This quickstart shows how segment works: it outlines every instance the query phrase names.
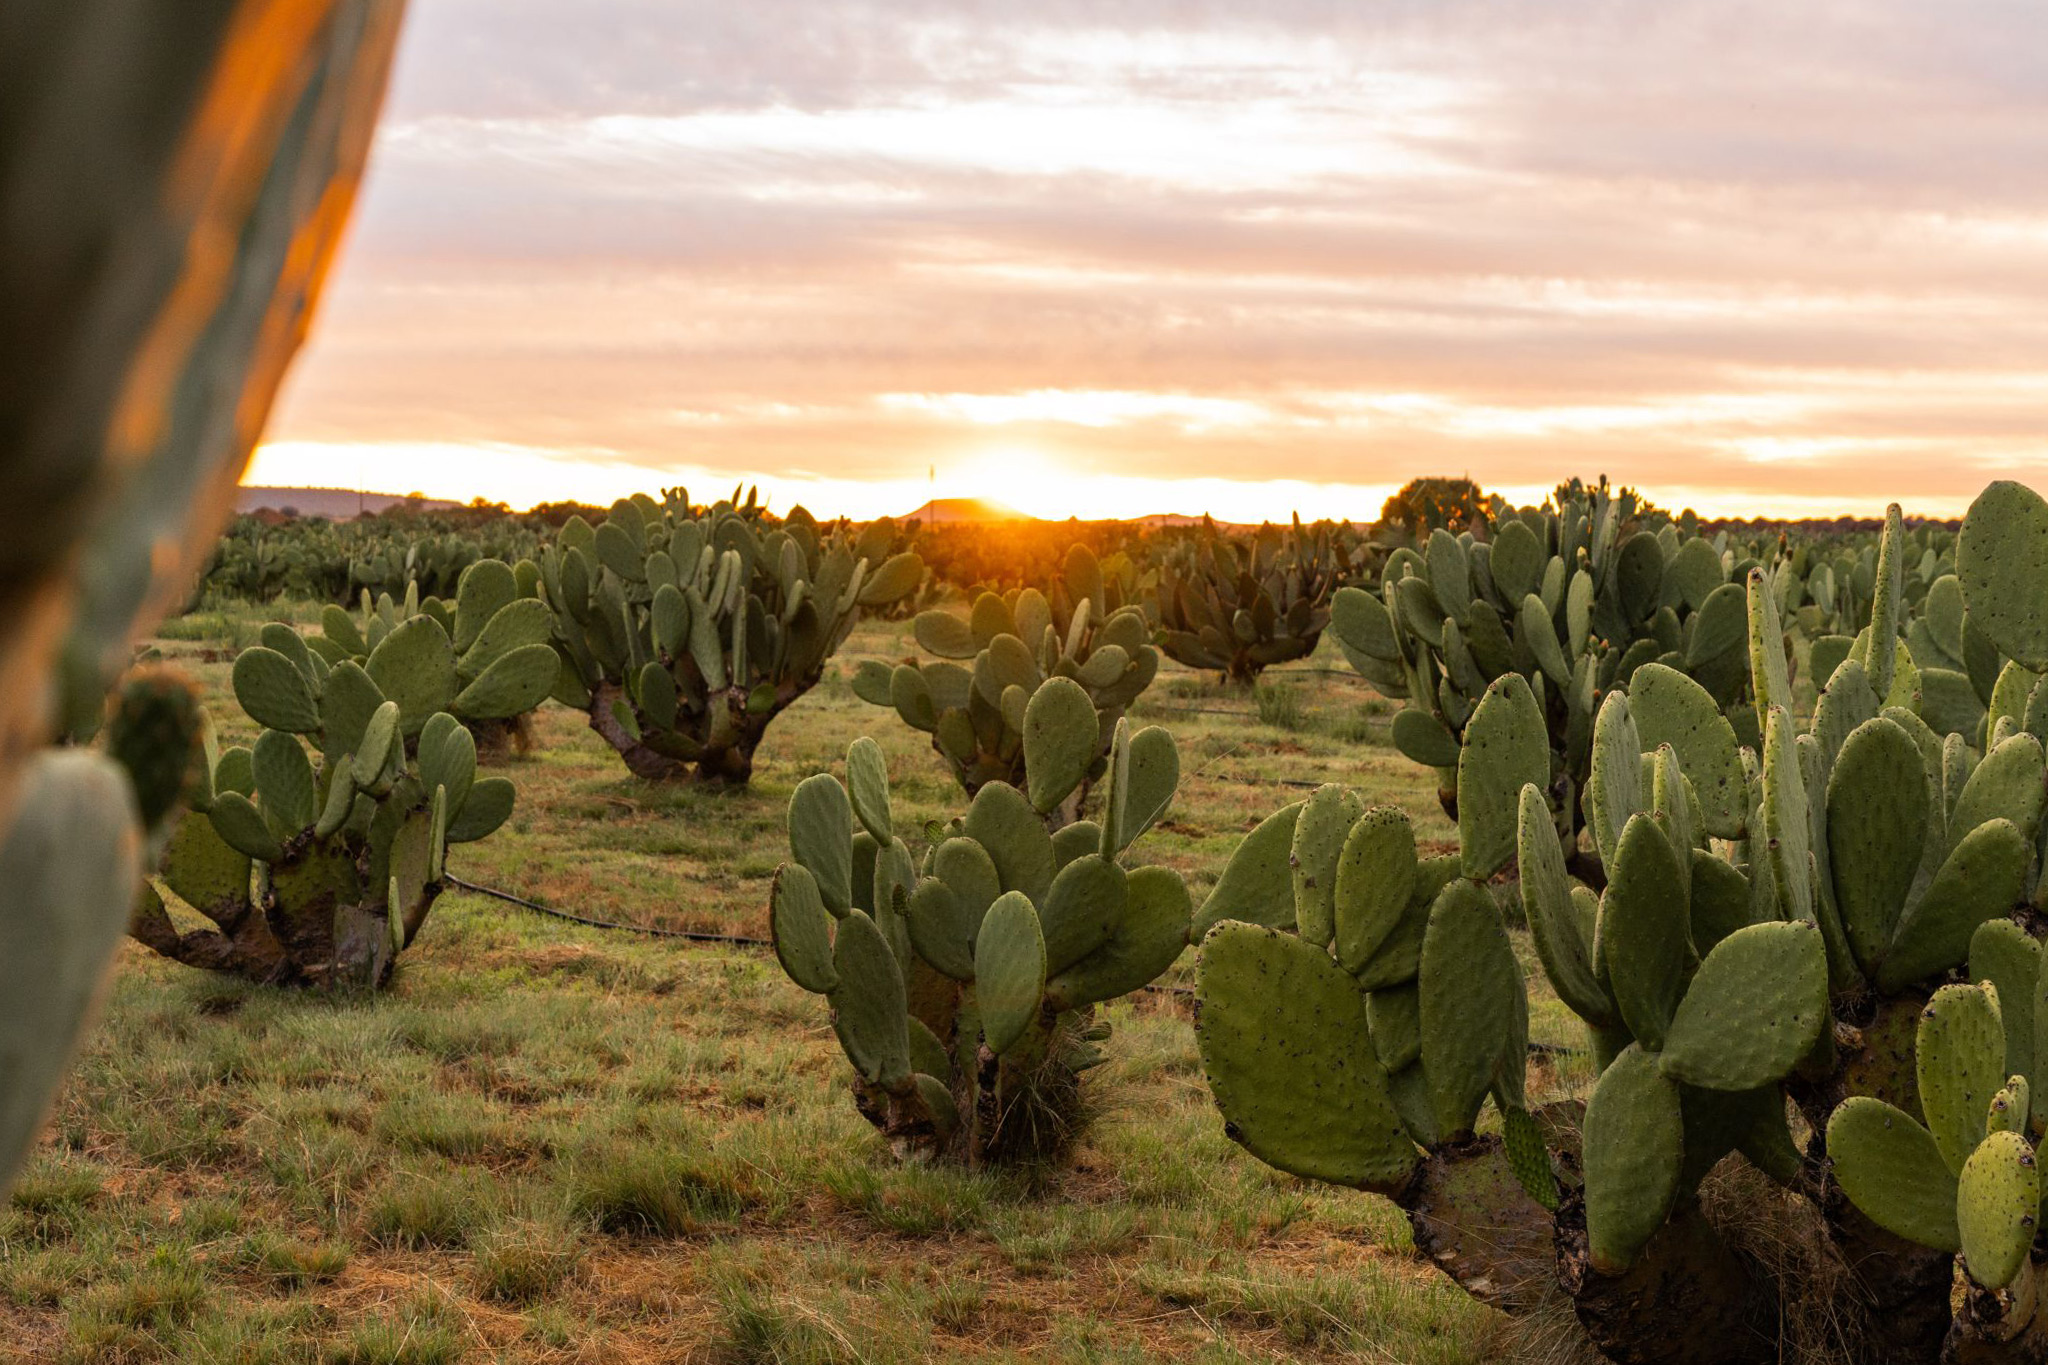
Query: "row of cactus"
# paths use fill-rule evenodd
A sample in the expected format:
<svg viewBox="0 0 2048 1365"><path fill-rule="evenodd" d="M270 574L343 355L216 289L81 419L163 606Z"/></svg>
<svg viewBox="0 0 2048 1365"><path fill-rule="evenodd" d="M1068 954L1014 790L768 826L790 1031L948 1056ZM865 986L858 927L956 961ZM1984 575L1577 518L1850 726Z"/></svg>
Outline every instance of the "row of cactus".
<svg viewBox="0 0 2048 1365"><path fill-rule="evenodd" d="M1069 823L1107 767L1113 738L1125 710L1155 678L1160 662L1143 609L1123 598L1121 586L1083 545L1072 546L1050 595L1032 587L978 596L967 619L938 608L915 618L913 636L936 661L863 662L854 674L853 689L864 701L894 709L905 723L926 734L970 798L994 781L1027 791L1034 807L1055 827ZM1086 730L1091 738L1084 761L1056 767L1041 762L1027 780L1027 736L1031 727L1051 725Z"/></svg>
<svg viewBox="0 0 2048 1365"><path fill-rule="evenodd" d="M750 780L755 750L771 721L819 681L826 662L868 608L886 606L917 587L922 565L911 552L892 553L896 529L884 519L858 534L822 528L799 508L772 528L753 498L693 509L683 489L671 489L660 503L645 494L618 501L598 527L573 517L538 560L542 599L553 612L553 641L563 661L556 698L581 711L637 776L738 785Z"/></svg>
<svg viewBox="0 0 2048 1365"><path fill-rule="evenodd" d="M181 793L190 812L177 821L159 860L160 884L146 884L130 930L138 940L175 961L273 984L378 987L387 984L397 957L416 936L444 884L447 847L488 837L510 817L516 792L505 777L479 777L475 741L448 707L457 699L458 658L438 620L420 614L401 621L370 648L366 665L346 657L333 664L290 627L274 623L234 662L233 689L240 708L262 728L252 746L218 749L209 724L202 752ZM459 696L506 689L504 664L536 646L516 646L481 667ZM206 922L183 930L166 908L165 894Z"/></svg>
<svg viewBox="0 0 2048 1365"><path fill-rule="evenodd" d="M544 532L533 518L504 515L485 518L406 513L367 516L343 524L313 517L277 521L248 516L238 518L219 539L200 577L200 586L230 597L265 603L283 596L346 605L365 592L402 599L409 587L429 596L450 597L456 592L461 576L473 563L494 558L510 563L538 555Z"/></svg>
<svg viewBox="0 0 2048 1365"><path fill-rule="evenodd" d="M1222 535L1206 516L1200 537L1173 545L1159 566L1156 588L1158 645L1172 659L1194 669L1219 672L1228 682L1249 683L1266 667L1310 656L1330 619L1330 600L1341 584L1369 572L1368 556L1344 527L1324 521L1305 528L1296 516L1290 533L1267 524L1242 541Z"/></svg>
<svg viewBox="0 0 2048 1365"><path fill-rule="evenodd" d="M1099 1061L1108 1026L1093 1017L1094 1007L1142 988L1168 969L1188 945L1192 904L1181 877L1167 868L1125 865L1131 846L1167 810L1178 783L1178 753L1167 731L1118 722L1097 820L1077 821L1051 834L1032 799L1002 780L984 783L961 818L927 826L924 850L913 851L891 806L886 761L873 739L857 739L847 753L844 780L818 773L799 785L788 808L791 860L777 870L770 909L775 952L792 981L830 1002L833 1027L854 1070L857 1107L901 1151L975 1166L1048 1157L1073 1140L1083 1111L1077 1101L1080 1075ZM1026 725L1025 741L1031 772L1076 771L1096 756L1092 716L1086 725ZM1057 678L1032 703L1036 712L1059 690L1079 686Z"/></svg>
<svg viewBox="0 0 2048 1365"><path fill-rule="evenodd" d="M1781 1287L1740 1252L1741 1229L1716 1225L1697 1192L1724 1159L1747 1165L1816 1211L1832 1271L1886 1311L1843 1310L1847 1350L1895 1359L2035 1359L2048 1324L2035 1314L2031 1259L2041 1206L2033 1148L2044 1128L2033 1065L2043 987L2031 912L2042 903L2044 756L2048 643L2048 504L2018 485L1997 484L1974 504L1954 554L1966 622L2000 653L2000 697L1978 735L1934 730L1909 685L1905 569L1910 543L1895 508L1878 548L1871 616L1827 679L1808 727L1795 722L1777 574L1758 563L1744 575L1742 651L1763 734L1748 746L1705 681L1650 659L1605 694L1590 731L1582 816L1598 885L1574 884L1567 860L1582 836L1555 803L1553 746L1535 688L1518 669L1490 681L1467 718L1456 756L1457 857L1420 859L1404 816L1331 786L1267 820L1239 846L1203 911L1197 1039L1229 1135L1281 1170L1390 1195L1409 1212L1419 1247L1474 1292L1515 1311L1564 1294L1597 1348L1614 1360L1775 1360ZM1587 1099L1532 1106L1526 1093L1527 990L1491 886L1508 869L1543 971L1558 998L1583 1021L1598 1077ZM1831 1190L1843 1192L1868 1222L1832 1213ZM1956 1311L1952 1312L1946 1259L1958 1252ZM1917 1020L1918 1062L1901 1062Z"/></svg>

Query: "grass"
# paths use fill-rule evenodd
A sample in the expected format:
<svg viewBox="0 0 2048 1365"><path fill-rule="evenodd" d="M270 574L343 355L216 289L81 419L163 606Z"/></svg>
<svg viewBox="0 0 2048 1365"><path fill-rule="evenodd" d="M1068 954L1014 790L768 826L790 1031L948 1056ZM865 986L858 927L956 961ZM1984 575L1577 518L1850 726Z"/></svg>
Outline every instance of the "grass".
<svg viewBox="0 0 2048 1365"><path fill-rule="evenodd" d="M854 1109L825 1010L758 951L586 930L463 892L440 900L389 992L372 1000L296 995L207 977L125 946L108 1004L0 1225L0 1361L422 1364L431 1362L1347 1361L1459 1363L1496 1355L1498 1321L1415 1257L1403 1218L1386 1201L1281 1177L1228 1142L1203 1085L1186 1006L1174 997L1142 996L1108 1007L1110 1061L1087 1078L1098 1120L1059 1168L1001 1176L897 1165ZM520 784L520 807L506 830L453 856L457 875L608 920L762 935L788 792L865 732L883 742L901 811L919 821L955 810L955 792L921 736L851 695L855 661L910 653L905 627L868 624L855 635L823 684L772 728L751 791L722 796L637 783L574 713L544 711L534 752L501 768ZM1407 809L1432 852L1453 840L1428 778L1386 745L1391 709L1326 652L1244 690L1171 668L1132 715L1173 730L1184 755L1181 798L1139 852L1185 873L1198 900L1243 832L1320 781L1344 781ZM262 614L212 608L168 627L161 646L223 699L228 648ZM1538 1039L1576 1041L1571 1018L1539 988L1532 1021ZM232 705L216 704L226 743L254 737ZM1583 1082L1567 1057L1554 1079Z"/></svg>

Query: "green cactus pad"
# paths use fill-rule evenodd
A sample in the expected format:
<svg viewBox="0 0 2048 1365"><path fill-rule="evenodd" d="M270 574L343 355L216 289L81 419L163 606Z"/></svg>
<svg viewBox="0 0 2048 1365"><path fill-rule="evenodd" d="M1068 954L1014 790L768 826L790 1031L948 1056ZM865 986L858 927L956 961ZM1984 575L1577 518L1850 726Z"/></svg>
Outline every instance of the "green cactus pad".
<svg viewBox="0 0 2048 1365"><path fill-rule="evenodd" d="M275 864L283 859L283 848L253 803L239 792L225 791L217 794L208 816L217 832L230 847L252 859Z"/></svg>
<svg viewBox="0 0 2048 1365"><path fill-rule="evenodd" d="M181 817L161 859L160 870L166 886L188 905L218 922L247 903L250 889L251 857L226 844L209 818L194 812Z"/></svg>
<svg viewBox="0 0 2048 1365"><path fill-rule="evenodd" d="M2009 1285L2024 1266L2035 1236L2041 1202L2039 1173L2033 1149L2018 1133L2003 1131L1990 1133L1970 1156L1959 1176L1956 1204L1956 1218L1964 1261L1973 1282L1996 1291Z"/></svg>
<svg viewBox="0 0 2048 1365"><path fill-rule="evenodd" d="M2023 900L2033 848L2010 821L1995 819L1978 826L1956 845L1923 893L1904 913L1886 955L1876 969L1876 983L1882 992L1895 992L1964 961L1972 935L1983 921L2005 914Z"/></svg>
<svg viewBox="0 0 2048 1365"><path fill-rule="evenodd" d="M1373 659L1392 661L1399 659L1399 646L1395 636L1392 618L1379 598L1363 588L1346 587L1338 589L1331 601L1331 619L1330 628L1344 646Z"/></svg>
<svg viewBox="0 0 2048 1365"><path fill-rule="evenodd" d="M353 783L360 790L377 791L388 781L394 771L393 755L397 754L402 767L403 743L400 712L396 702L385 701L372 715L356 751L350 775Z"/></svg>
<svg viewBox="0 0 2048 1365"><path fill-rule="evenodd" d="M1188 944L1192 905L1183 879L1167 868L1147 867L1132 870L1126 877L1123 909L1108 938L1098 949L1046 982L1046 1000L1057 1009L1073 1009L1126 995L1155 980L1177 960Z"/></svg>
<svg viewBox="0 0 2048 1365"><path fill-rule="evenodd" d="M1045 813L1062 803L1085 778L1100 749L1100 724L1094 703L1080 683L1060 676L1045 681L1029 698L1022 729L1028 792L1033 807Z"/></svg>
<svg viewBox="0 0 2048 1365"><path fill-rule="evenodd" d="M771 935L775 953L789 978L806 991L822 994L832 991L840 982L833 956L831 919L810 872L799 864L784 864L777 869L771 888Z"/></svg>
<svg viewBox="0 0 2048 1365"><path fill-rule="evenodd" d="M1393 937L1413 896L1419 869L1414 832L1407 814L1396 806L1377 806L1364 811L1347 832L1335 869L1333 906L1335 951L1338 961L1353 975L1367 970L1377 952Z"/></svg>
<svg viewBox="0 0 2048 1365"><path fill-rule="evenodd" d="M1105 841L1103 826L1092 820L1079 820L1063 827L1052 834L1056 873L1079 858L1100 853Z"/></svg>
<svg viewBox="0 0 2048 1365"><path fill-rule="evenodd" d="M1391 1191L1405 1183L1418 1157L1388 1093L1387 1077L1373 1050L1364 996L1328 954L1294 936L1246 923L1219 924L1202 942L1197 984L1197 1040L1210 1086L1231 1138L1268 1164L1293 1174L1357 1188Z"/></svg>
<svg viewBox="0 0 2048 1365"><path fill-rule="evenodd" d="M1397 750L1412 761L1432 768L1443 769L1455 768L1459 759L1459 742L1436 717L1411 705L1397 713L1391 723L1390 738Z"/></svg>
<svg viewBox="0 0 2048 1365"><path fill-rule="evenodd" d="M1590 945L1582 935L1558 836L1542 792L1532 784L1523 788L1519 814L1518 862L1522 901L1538 957L1559 998L1580 1017L1599 1027L1615 1022L1615 1007L1593 972Z"/></svg>
<svg viewBox="0 0 2048 1365"><path fill-rule="evenodd" d="M1023 893L1011 891L998 898L985 916L975 943L975 990L985 1045L999 1057L1016 1044L1037 1017L1042 1006L1046 976L1046 945L1037 911Z"/></svg>
<svg viewBox="0 0 2048 1365"><path fill-rule="evenodd" d="M889 787L887 761L879 744L870 737L861 736L849 746L846 758L846 789L852 810L863 827L881 844L887 844L894 838L889 805Z"/></svg>
<svg viewBox="0 0 2048 1365"><path fill-rule="evenodd" d="M1646 808L1646 795L1641 788L1641 744L1627 696L1619 690L1608 693L1595 720L1584 806L1586 821L1603 862L1611 866L1618 852L1620 835L1632 816Z"/></svg>
<svg viewBox="0 0 2048 1365"><path fill-rule="evenodd" d="M300 741L291 734L275 730L264 730L251 751L260 808L274 834L282 840L312 825L320 812L313 770Z"/></svg>
<svg viewBox="0 0 2048 1365"><path fill-rule="evenodd" d="M239 706L262 727L293 733L312 733L320 729L320 714L306 675L288 657L268 647L254 646L237 655L232 672L232 686Z"/></svg>
<svg viewBox="0 0 2048 1365"><path fill-rule="evenodd" d="M398 704L403 732L408 738L417 735L432 714L450 708L457 691L457 666L454 650L443 627L428 616L414 616L400 623L373 649L363 668L385 698Z"/></svg>
<svg viewBox="0 0 2048 1365"><path fill-rule="evenodd" d="M1922 755L1910 735L1893 721L1880 717L1858 726L1842 745L1827 786L1826 829L1835 903L1845 932L1859 962L1867 968L1881 958L1892 939L1920 862L1928 815Z"/></svg>
<svg viewBox="0 0 2048 1365"><path fill-rule="evenodd" d="M1784 645L1784 635L1775 595L1768 575L1759 567L1750 571L1747 583L1748 624L1753 694L1759 716L1768 716L1772 710L1792 707L1793 700Z"/></svg>
<svg viewBox="0 0 2048 1365"><path fill-rule="evenodd" d="M1587 1104L1582 1129L1587 1233L1592 1266L1602 1274L1620 1274L1628 1268L1668 1216L1678 1192L1684 1159L1684 1130L1681 1094L1678 1085L1662 1074L1656 1057L1632 1043L1604 1070Z"/></svg>
<svg viewBox="0 0 2048 1365"><path fill-rule="evenodd" d="M908 1021L909 1055L913 1072L939 1080L949 1079L955 1071L954 1060L948 1047L924 1022L913 1014Z"/></svg>
<svg viewBox="0 0 2048 1365"><path fill-rule="evenodd" d="M981 844L994 864L1005 891L1020 891L1035 902L1042 899L1051 886L1056 871L1051 838L1038 814L1021 792L1003 782L989 782L976 794L964 822L965 835Z"/></svg>
<svg viewBox="0 0 2048 1365"><path fill-rule="evenodd" d="M1971 938L1968 960L1969 980L1991 982L1997 990L2005 1038L2004 1068L2008 1075L2031 1076L2035 1054L2036 1002L2041 976L2042 951L2039 943L2018 924L2007 918L1993 918L1980 925Z"/></svg>
<svg viewBox="0 0 2048 1365"><path fill-rule="evenodd" d="M1319 947L1329 947L1334 933L1339 860L1350 828L1362 813L1363 804L1357 793L1339 784L1325 783L1307 798L1295 827L1289 862L1291 871L1297 934Z"/></svg>
<svg viewBox="0 0 2048 1365"><path fill-rule="evenodd" d="M1519 964L1493 899L1481 886L1459 878L1444 889L1431 908L1422 946L1419 985L1423 1069L1430 1085L1438 1131L1448 1139L1469 1132L1503 1062L1503 1050L1509 1044L1524 986Z"/></svg>
<svg viewBox="0 0 2048 1365"><path fill-rule="evenodd" d="M478 776L475 738L451 714L439 713L422 729L417 751L419 779L424 789L446 788L449 812L460 812Z"/></svg>
<svg viewBox="0 0 2048 1365"><path fill-rule="evenodd" d="M561 662L551 644L537 643L516 648L496 659L446 705L462 716L477 719L505 719L525 714L541 704L554 691Z"/></svg>
<svg viewBox="0 0 2048 1365"><path fill-rule="evenodd" d="M1269 927L1293 929L1295 910L1289 861L1295 828L1304 804L1298 801L1266 817L1234 848L1216 883L1195 916L1192 932L1197 942L1221 921L1232 920Z"/></svg>
<svg viewBox="0 0 2048 1365"><path fill-rule="evenodd" d="M834 777L820 773L803 780L792 794L787 823L792 856L814 876L825 906L836 915L844 915L853 905L851 840L854 815L846 791Z"/></svg>
<svg viewBox="0 0 2048 1365"><path fill-rule="evenodd" d="M1131 735L1129 743L1129 766L1122 824L1116 835L1119 842L1116 852L1121 852L1164 817L1177 790L1180 774L1178 749L1169 731L1157 726L1147 726Z"/></svg>
<svg viewBox="0 0 2048 1365"><path fill-rule="evenodd" d="M930 874L948 886L958 898L970 922L970 936L989 906L1003 891L1000 875L986 850L972 838L956 837L946 839L932 852Z"/></svg>
<svg viewBox="0 0 2048 1365"><path fill-rule="evenodd" d="M320 720L319 729L324 756L330 765L342 755L359 752L369 723L385 699L361 667L352 661L343 661L330 671L319 701Z"/></svg>
<svg viewBox="0 0 2048 1365"><path fill-rule="evenodd" d="M2004 818L2014 822L2023 838L2032 840L2040 829L2044 798L2048 798L2048 777L2045 772L2042 742L2032 734L2022 732L2002 742L1985 755L1967 780L1948 822L1952 842L1991 819Z"/></svg>
<svg viewBox="0 0 2048 1365"><path fill-rule="evenodd" d="M1706 832L1718 838L1741 838L1747 815L1747 788L1734 729L1711 694L1687 674L1655 662L1638 667L1628 686L1628 705L1641 748L1652 751L1667 743L1673 747L1699 798Z"/></svg>
<svg viewBox="0 0 2048 1365"><path fill-rule="evenodd" d="M1851 1096L1835 1109L1828 1122L1825 1146L1837 1180L1855 1207L1885 1230L1916 1243L1942 1251L1955 1252L1962 1246L1957 1217L1958 1182L1929 1131L1905 1112L1869 1096Z"/></svg>
<svg viewBox="0 0 2048 1365"><path fill-rule="evenodd" d="M834 1029L849 1060L866 1080L889 1090L900 1086L910 1077L907 1000L902 972L879 927L867 915L854 913L841 918L833 947L833 963L840 982L829 994Z"/></svg>
<svg viewBox="0 0 2048 1365"><path fill-rule="evenodd" d="M2004 1082L2005 1039L1996 994L1980 986L1952 985L1939 988L1922 1012L1916 1042L1916 1072L1920 1102L1929 1130L1949 1169L1959 1174L1965 1161L1984 1136L1987 1106Z"/></svg>
<svg viewBox="0 0 2048 1365"><path fill-rule="evenodd" d="M973 946L986 906L973 911L953 889L937 878L926 878L909 894L905 911L907 932L915 953L939 972L957 981L972 981L974 972Z"/></svg>
<svg viewBox="0 0 2048 1365"><path fill-rule="evenodd" d="M459 638L452 642L459 655L458 670L461 675L474 677L487 671L502 659L520 650L548 643L553 633L553 613L546 603L534 598L512 600L503 605L466 644Z"/></svg>
<svg viewBox="0 0 2048 1365"><path fill-rule="evenodd" d="M2042 589L2048 582L2048 502L2024 484L1999 480L1986 487L1969 508L1956 547L1956 572L1961 582L1970 621L2006 655L2035 672L2048 670L2048 596Z"/></svg>
<svg viewBox="0 0 2048 1365"><path fill-rule="evenodd" d="M1479 881L1493 875L1515 855L1520 792L1526 784L1549 785L1550 755L1542 713L1521 674L1508 674L1492 682L1467 725L1458 762L1458 814L1463 872Z"/></svg>
<svg viewBox="0 0 2048 1365"><path fill-rule="evenodd" d="M1507 1160L1518 1184L1542 1208L1554 1213L1560 1205L1560 1195L1549 1152L1540 1125L1525 1108L1509 1108L1503 1116L1503 1141Z"/></svg>
<svg viewBox="0 0 2048 1365"><path fill-rule="evenodd" d="M2009 1077L2007 1085L1995 1093L1988 1108L1986 1119L1987 1133L2004 1131L2026 1135L2030 1110L2030 1086L2025 1076L2016 1074Z"/></svg>
<svg viewBox="0 0 2048 1365"><path fill-rule="evenodd" d="M1539 597L1532 593L1522 599L1517 617L1516 636L1528 650L1545 677L1560 686L1569 684L1571 670L1553 625L1550 614Z"/></svg>
<svg viewBox="0 0 2048 1365"><path fill-rule="evenodd" d="M1619 1014L1631 1033L1652 1050L1661 1048L1677 1007L1686 954L1688 909L1676 856L1651 816L1639 813L1624 827L1600 909L1597 954L1608 962L1612 992Z"/></svg>
<svg viewBox="0 0 2048 1365"><path fill-rule="evenodd" d="M1124 909L1126 874L1112 861L1095 855L1075 860L1056 875L1038 913L1044 942L1045 970L1048 975L1059 973L1097 950L1108 940Z"/></svg>
<svg viewBox="0 0 2048 1365"><path fill-rule="evenodd" d="M516 787L508 778L488 777L476 781L460 807L450 819L446 835L448 844L473 842L483 839L501 827L509 819L516 802Z"/></svg>
<svg viewBox="0 0 2048 1365"><path fill-rule="evenodd" d="M1370 992L1367 997L1367 1014L1376 1053L1389 1076L1415 1064L1421 1057L1420 995L1417 982L1411 982Z"/></svg>
<svg viewBox="0 0 2048 1365"><path fill-rule="evenodd" d="M102 984L141 887L140 847L132 796L122 770L111 761L90 753L55 751L28 758L18 791L13 825L0 845L0 1195L5 1193L42 1122Z"/></svg>
<svg viewBox="0 0 2048 1365"><path fill-rule="evenodd" d="M1780 915L1786 919L1811 920L1816 919L1812 848L1812 814L1798 750L1796 728L1788 710L1775 709L1766 718L1762 815L1766 860L1776 892Z"/></svg>
<svg viewBox="0 0 2048 1365"><path fill-rule="evenodd" d="M1751 922L1750 885L1742 870L1721 857L1702 849L1691 851L1690 926L1695 951L1705 953L1728 936Z"/></svg>
<svg viewBox="0 0 2048 1365"><path fill-rule="evenodd" d="M1734 932L1709 952L1687 988L1665 1037L1660 1062L1666 1075L1685 1084L1721 1091L1746 1091L1780 1080L1811 1050L1828 1021L1827 964L1820 933L1815 925L1795 921L1752 925Z"/></svg>

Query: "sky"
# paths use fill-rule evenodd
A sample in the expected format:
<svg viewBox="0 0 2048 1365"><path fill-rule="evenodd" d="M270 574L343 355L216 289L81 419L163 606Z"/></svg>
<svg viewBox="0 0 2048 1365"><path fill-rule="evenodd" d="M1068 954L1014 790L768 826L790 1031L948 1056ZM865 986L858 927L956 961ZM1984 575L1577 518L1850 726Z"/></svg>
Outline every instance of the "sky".
<svg viewBox="0 0 2048 1365"><path fill-rule="evenodd" d="M930 496L988 496L1040 516L1373 517L1390 490L1416 474L1463 474L1525 502L1572 474L1634 483L1660 503L1713 515L1868 515L1895 498L1911 512L1954 516L1993 477L2048 485L2048 24L2032 0L1872 0L1481 3L1477 0L1038 0L1027 6L954 0L579 0L572 13L556 0L413 0L369 178L343 259L246 481L536 502L686 485L701 499L755 481L774 506L861 517L910 511Z"/></svg>

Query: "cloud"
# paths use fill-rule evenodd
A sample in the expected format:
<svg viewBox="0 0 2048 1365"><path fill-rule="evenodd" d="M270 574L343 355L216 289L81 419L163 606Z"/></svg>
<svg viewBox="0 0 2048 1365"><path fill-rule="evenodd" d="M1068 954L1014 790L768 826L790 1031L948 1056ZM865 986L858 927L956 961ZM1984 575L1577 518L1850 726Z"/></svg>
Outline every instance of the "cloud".
<svg viewBox="0 0 2048 1365"><path fill-rule="evenodd" d="M1963 500L1989 475L2048 468L2048 181L2048 32L2021 3L1673 3L1285 0L1253 8L1166 0L1051 0L1032 6L761 0L749 5L591 0L570 24L540 0L417 0L357 231L272 434L314 449L519 450L572 485L597 481L589 451L629 471L677 465L846 492L860 479L921 492L932 469L972 471L997 436L1103 478L1253 480L1276 475L1358 491L1445 469L1520 488L1594 470L1732 499Z"/></svg>

